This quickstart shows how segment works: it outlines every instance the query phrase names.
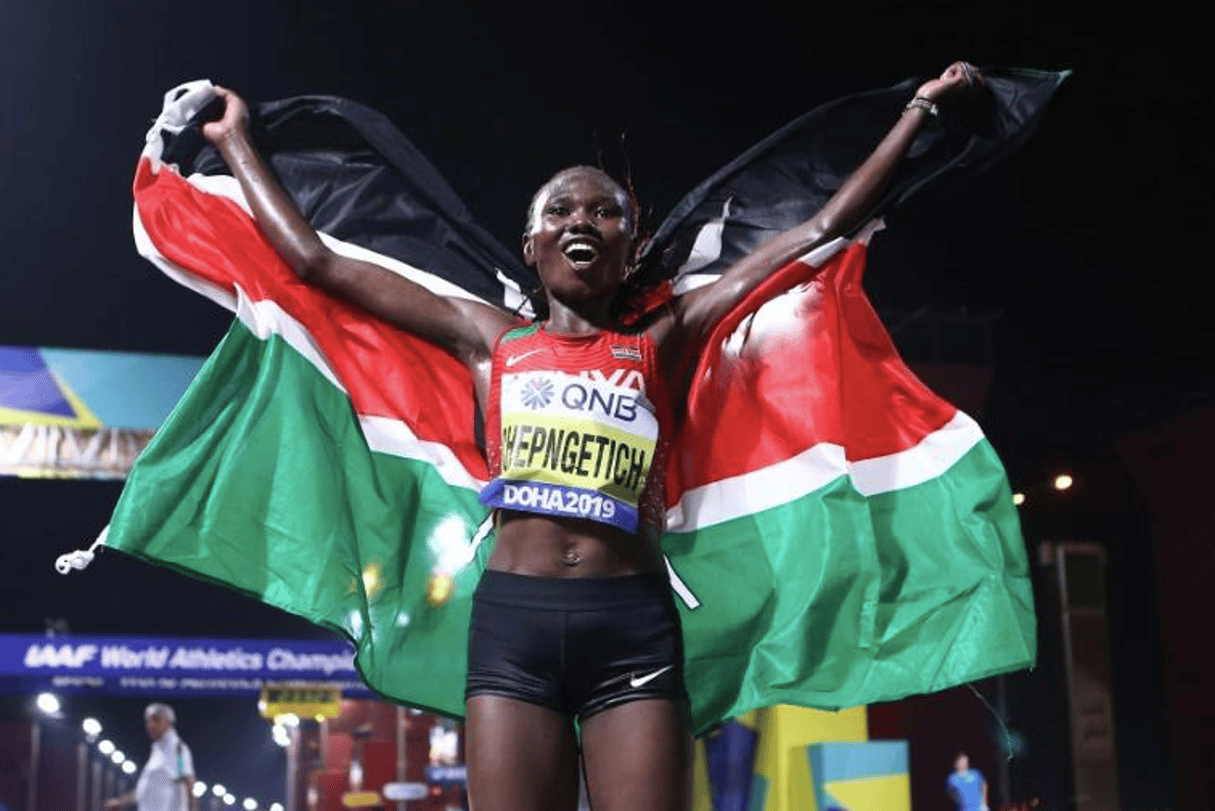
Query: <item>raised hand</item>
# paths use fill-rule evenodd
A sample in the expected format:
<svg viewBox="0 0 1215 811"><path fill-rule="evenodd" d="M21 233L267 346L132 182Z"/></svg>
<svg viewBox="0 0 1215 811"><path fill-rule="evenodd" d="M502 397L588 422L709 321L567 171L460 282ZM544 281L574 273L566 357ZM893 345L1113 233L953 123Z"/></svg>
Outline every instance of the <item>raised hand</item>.
<svg viewBox="0 0 1215 811"><path fill-rule="evenodd" d="M984 77L978 69L967 62L960 61L952 64L937 78L924 83L916 92L916 97L927 99L935 103L947 102L971 96L984 85Z"/></svg>
<svg viewBox="0 0 1215 811"><path fill-rule="evenodd" d="M242 137L247 133L248 115L248 108L243 99L233 91L216 85L214 88L217 94L224 102L224 111L222 116L219 120L206 123L201 128L202 134L208 141L217 146L223 142L236 137Z"/></svg>

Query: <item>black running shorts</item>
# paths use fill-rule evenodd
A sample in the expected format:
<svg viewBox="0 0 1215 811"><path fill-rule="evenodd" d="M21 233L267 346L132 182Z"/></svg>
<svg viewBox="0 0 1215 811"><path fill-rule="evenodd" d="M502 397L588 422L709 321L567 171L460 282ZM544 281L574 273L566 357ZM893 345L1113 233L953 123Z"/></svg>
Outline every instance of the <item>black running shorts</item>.
<svg viewBox="0 0 1215 811"><path fill-rule="evenodd" d="M648 698L667 698L688 705L683 676L683 652L679 617L666 577L659 573L606 578L542 578L486 570L474 595L470 628L466 695L497 694L552 708L561 713L585 717L622 702Z"/></svg>

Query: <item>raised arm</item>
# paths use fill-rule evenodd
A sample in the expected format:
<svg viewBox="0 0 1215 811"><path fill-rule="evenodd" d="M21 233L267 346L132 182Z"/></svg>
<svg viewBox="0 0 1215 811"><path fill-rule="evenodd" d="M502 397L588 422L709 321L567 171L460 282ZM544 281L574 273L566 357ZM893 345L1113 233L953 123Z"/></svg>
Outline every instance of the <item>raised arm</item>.
<svg viewBox="0 0 1215 811"><path fill-rule="evenodd" d="M669 320L655 327L660 346L670 346L675 353L708 331L732 308L774 271L855 227L886 190L919 130L931 117L930 107L953 99L982 84L982 78L977 69L964 62L956 62L938 78L927 82L916 91L915 98L925 100L908 106L892 128L865 161L856 169L816 215L809 220L773 238L726 270L716 282L689 292L674 302Z"/></svg>
<svg viewBox="0 0 1215 811"><path fill-rule="evenodd" d="M508 316L492 307L464 299L436 295L425 288L375 264L344 256L329 249L307 222L254 147L249 135L247 106L232 90L215 88L226 104L221 120L204 124L201 134L217 148L241 186L261 231L300 278L327 290L409 332L432 341L463 361L475 374L486 365L495 336L512 323Z"/></svg>

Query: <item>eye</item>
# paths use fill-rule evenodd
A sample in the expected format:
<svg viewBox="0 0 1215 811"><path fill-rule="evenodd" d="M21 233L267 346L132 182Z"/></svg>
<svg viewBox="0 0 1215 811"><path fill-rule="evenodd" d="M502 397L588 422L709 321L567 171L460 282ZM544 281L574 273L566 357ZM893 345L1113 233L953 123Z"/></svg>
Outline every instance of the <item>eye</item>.
<svg viewBox="0 0 1215 811"><path fill-rule="evenodd" d="M552 203L545 207L544 212L546 215L557 216L565 216L570 212L566 205L558 203Z"/></svg>
<svg viewBox="0 0 1215 811"><path fill-rule="evenodd" d="M596 216L607 218L614 218L622 216L622 211L618 206L612 205L602 205L595 209Z"/></svg>

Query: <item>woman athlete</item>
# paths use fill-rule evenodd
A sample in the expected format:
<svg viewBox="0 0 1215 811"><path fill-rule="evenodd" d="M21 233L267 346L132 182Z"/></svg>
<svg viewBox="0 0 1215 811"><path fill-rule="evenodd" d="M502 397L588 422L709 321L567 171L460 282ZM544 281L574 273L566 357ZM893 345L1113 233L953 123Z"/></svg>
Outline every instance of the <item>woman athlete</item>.
<svg viewBox="0 0 1215 811"><path fill-rule="evenodd" d="M977 69L959 61L921 87L884 139L815 217L767 242L727 270L716 283L688 292L629 328L618 322L617 294L633 269L638 214L625 190L600 170L580 166L560 171L535 194L522 243L523 259L539 274L548 306L547 320L529 327L490 305L439 295L373 264L340 255L326 247L275 179L249 140L246 105L234 92L217 87L225 105L222 119L203 125L203 136L217 147L244 191L259 227L301 278L451 352L469 368L485 425L491 470L497 477L482 493L482 502L497 509L495 545L473 601L466 700L469 805L476 811L569 810L578 803L576 717L590 801L596 811L676 811L690 807L690 737L678 614L670 595L658 542L662 518L662 448L686 394L674 381L684 380L695 347L719 320L772 272L856 226L885 189L917 133L937 112L937 105L966 95L982 81Z"/></svg>

